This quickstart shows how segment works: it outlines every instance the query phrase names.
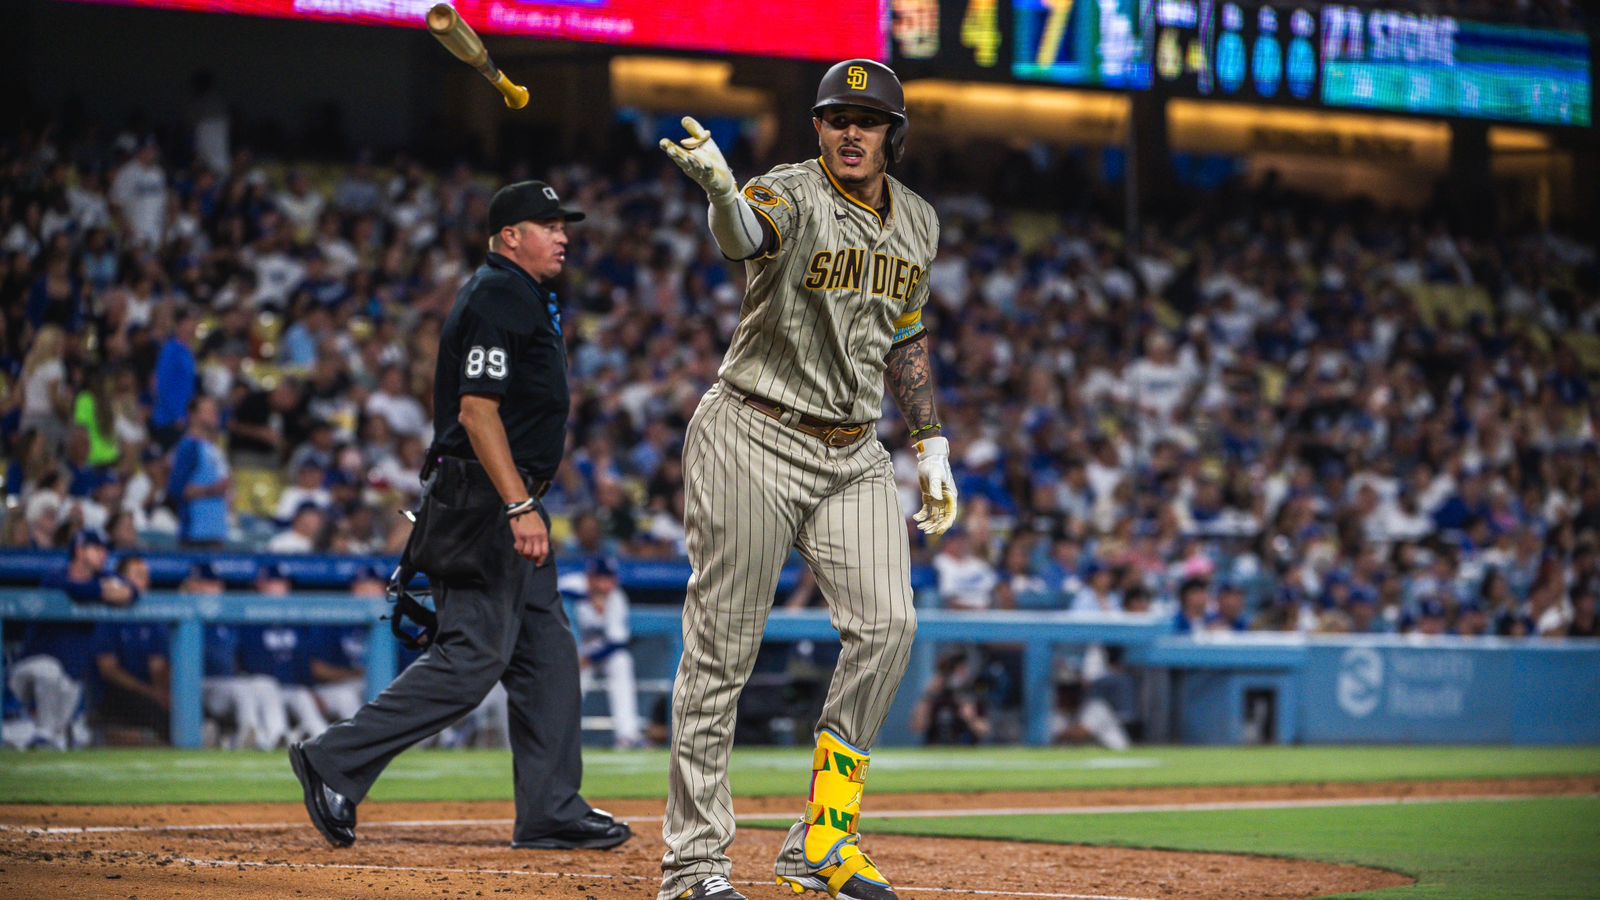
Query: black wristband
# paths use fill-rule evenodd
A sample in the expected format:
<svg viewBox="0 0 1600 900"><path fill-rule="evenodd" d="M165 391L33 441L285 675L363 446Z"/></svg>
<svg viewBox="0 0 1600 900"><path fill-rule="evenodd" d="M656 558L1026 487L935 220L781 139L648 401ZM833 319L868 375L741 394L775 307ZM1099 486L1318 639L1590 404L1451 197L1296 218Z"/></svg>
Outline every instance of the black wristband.
<svg viewBox="0 0 1600 900"><path fill-rule="evenodd" d="M526 500L517 503L507 504L505 508L505 513L508 519L514 519L534 511L541 507L537 498L530 497Z"/></svg>

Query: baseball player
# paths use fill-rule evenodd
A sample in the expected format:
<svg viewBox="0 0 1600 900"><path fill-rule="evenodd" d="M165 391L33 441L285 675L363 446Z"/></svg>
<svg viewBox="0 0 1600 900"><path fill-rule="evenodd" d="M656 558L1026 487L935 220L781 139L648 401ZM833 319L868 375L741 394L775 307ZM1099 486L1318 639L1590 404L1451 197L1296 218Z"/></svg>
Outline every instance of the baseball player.
<svg viewBox="0 0 1600 900"><path fill-rule="evenodd" d="M643 746L642 725L638 714L637 689L633 657L629 646L631 639L629 600L619 583L619 567L615 559L602 556L589 559L585 572L564 576L558 584L564 596L576 599L575 614L581 658L580 690L585 696L594 688L596 677L604 677L616 749L636 749Z"/></svg>
<svg viewBox="0 0 1600 900"><path fill-rule="evenodd" d="M204 640L202 694L203 709L208 716L219 722L230 719L235 723L236 730L229 743L236 746L250 746L260 750L272 749L288 732L287 716L276 685L271 678L246 674L240 668L241 627L230 624L212 623L206 626ZM194 564L179 589L182 593L192 596L222 596L226 585L209 562Z"/></svg>
<svg viewBox="0 0 1600 900"><path fill-rule="evenodd" d="M689 424L684 448L687 548L693 570L684 609L684 652L674 687L672 755L660 900L736 900L727 853L735 827L727 772L737 700L754 663L782 567L794 547L815 573L842 639L842 652L817 726L810 795L776 862L777 881L799 893L818 890L841 900L895 899L888 880L858 846L861 803L872 748L904 672L915 631L906 529L888 453L874 435L886 385L906 420L918 454L923 506L914 518L925 532L942 535L956 518L956 494L937 412L926 332L921 317L940 230L932 207L886 172L904 152L908 124L901 85L890 68L859 58L834 65L822 79L812 111L821 157L776 168L740 189L711 136L692 118L682 120L690 138L660 145L708 193L710 228L725 257L745 260L749 284L728 354Z"/></svg>
<svg viewBox="0 0 1600 900"><path fill-rule="evenodd" d="M311 670L317 682L314 691L318 702L332 721L351 718L365 702L365 670L367 647L367 629L362 626L318 627L312 635ZM374 566L367 565L360 568L353 577L350 592L353 597L381 597L385 595L386 576Z"/></svg>
<svg viewBox="0 0 1600 900"><path fill-rule="evenodd" d="M284 735L272 735L272 742L317 736L327 730L328 723L313 692L314 682L310 629L280 624L242 626L239 633L239 664L245 674L270 683L278 705L293 723L293 730ZM264 597L289 597L292 582L280 563L267 563L257 570L256 592Z"/></svg>

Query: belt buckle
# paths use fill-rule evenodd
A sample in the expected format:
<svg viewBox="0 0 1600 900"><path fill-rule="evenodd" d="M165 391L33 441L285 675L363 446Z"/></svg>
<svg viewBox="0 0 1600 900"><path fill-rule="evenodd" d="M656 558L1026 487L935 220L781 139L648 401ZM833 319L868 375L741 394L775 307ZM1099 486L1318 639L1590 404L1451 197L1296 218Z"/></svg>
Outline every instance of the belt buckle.
<svg viewBox="0 0 1600 900"><path fill-rule="evenodd" d="M824 443L831 448L841 448L849 446L860 439L864 426L858 426L835 425L827 430L823 436Z"/></svg>

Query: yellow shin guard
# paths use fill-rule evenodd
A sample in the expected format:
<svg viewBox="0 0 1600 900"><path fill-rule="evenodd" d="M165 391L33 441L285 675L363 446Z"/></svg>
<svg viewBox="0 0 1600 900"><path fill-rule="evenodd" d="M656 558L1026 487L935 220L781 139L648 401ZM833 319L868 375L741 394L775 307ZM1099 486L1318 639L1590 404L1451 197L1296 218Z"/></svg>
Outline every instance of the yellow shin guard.
<svg viewBox="0 0 1600 900"><path fill-rule="evenodd" d="M806 826L803 851L807 863L817 867L816 875L827 880L829 894L836 897L846 882L855 877L886 886L890 883L860 849L858 832L862 798L871 755L852 747L831 733L823 730L814 751L812 788L804 819Z"/></svg>

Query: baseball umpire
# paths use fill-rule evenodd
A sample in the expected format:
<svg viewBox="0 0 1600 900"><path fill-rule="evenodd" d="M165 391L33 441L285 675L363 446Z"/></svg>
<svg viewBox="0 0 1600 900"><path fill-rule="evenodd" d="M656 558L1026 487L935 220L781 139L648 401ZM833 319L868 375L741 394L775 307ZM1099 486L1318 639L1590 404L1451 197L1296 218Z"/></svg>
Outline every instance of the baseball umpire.
<svg viewBox="0 0 1600 900"><path fill-rule="evenodd" d="M424 498L402 565L429 574L438 607L437 629L424 653L376 699L317 739L289 748L312 822L335 847L354 843L357 806L390 761L405 749L470 713L498 681L508 690L517 813L512 846L527 849L608 849L630 838L631 829L581 799L579 672L576 645L557 588L557 573L549 551L548 518L539 501L562 459L569 399L559 306L545 283L560 273L565 259L566 225L584 215L562 207L553 187L531 180L502 187L490 201L488 259L461 290L443 328L435 382L435 440L423 472Z"/></svg>
<svg viewBox="0 0 1600 900"><path fill-rule="evenodd" d="M812 111L821 157L777 168L739 189L715 142L693 118L682 120L690 138L661 146L709 194L711 231L725 256L745 260L749 286L718 382L703 396L684 440L687 546L693 569L684 609L684 652L674 687L672 755L660 900L736 900L727 853L735 827L727 772L737 701L755 660L781 571L792 547L798 549L819 581L844 645L816 731L809 797L776 862L777 883L846 900L895 899L887 878L859 848L859 825L870 754L907 665L915 630L907 534L889 454L874 435L886 385L905 418L918 453L924 507L914 517L924 531L941 535L956 518L956 495L936 409L927 337L920 315L929 293L925 275L938 247L938 224L931 206L886 172L904 152L908 124L901 85L890 68L861 58L838 63L823 76Z"/></svg>

